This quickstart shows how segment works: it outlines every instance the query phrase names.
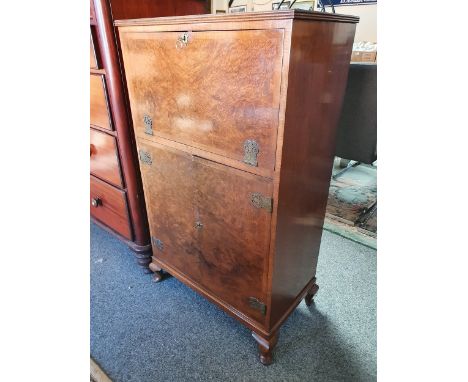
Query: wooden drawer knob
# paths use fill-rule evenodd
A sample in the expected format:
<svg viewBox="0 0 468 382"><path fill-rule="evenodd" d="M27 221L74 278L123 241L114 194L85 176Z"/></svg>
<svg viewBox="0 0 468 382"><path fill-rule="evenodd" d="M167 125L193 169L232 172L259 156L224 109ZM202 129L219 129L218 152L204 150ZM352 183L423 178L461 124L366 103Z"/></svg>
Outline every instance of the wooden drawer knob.
<svg viewBox="0 0 468 382"><path fill-rule="evenodd" d="M92 206L96 208L100 206L101 204L102 206L102 200L100 198L96 197L97 198L93 198L91 201Z"/></svg>
<svg viewBox="0 0 468 382"><path fill-rule="evenodd" d="M94 155L92 154L96 152L96 149L94 145L92 144L90 144L90 156Z"/></svg>

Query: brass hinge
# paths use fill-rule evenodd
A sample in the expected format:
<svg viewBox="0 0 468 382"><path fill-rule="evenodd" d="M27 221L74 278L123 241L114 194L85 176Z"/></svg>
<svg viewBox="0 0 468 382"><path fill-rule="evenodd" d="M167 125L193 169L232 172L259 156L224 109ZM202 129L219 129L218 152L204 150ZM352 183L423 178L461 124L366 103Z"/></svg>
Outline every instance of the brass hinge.
<svg viewBox="0 0 468 382"><path fill-rule="evenodd" d="M144 121L145 130L144 133L148 135L153 135L152 120L152 118L147 115L144 115L143 119Z"/></svg>
<svg viewBox="0 0 468 382"><path fill-rule="evenodd" d="M266 315L266 305L255 297L249 297L249 303L252 308L259 310L263 314L261 315Z"/></svg>
<svg viewBox="0 0 468 382"><path fill-rule="evenodd" d="M150 153L144 150L139 150L139 157L142 162L146 164L151 165L152 163L152 159Z"/></svg>
<svg viewBox="0 0 468 382"><path fill-rule="evenodd" d="M161 251L163 251L164 247L164 245L162 241L152 236L151 238L152 242L156 247L158 249Z"/></svg>
<svg viewBox="0 0 468 382"><path fill-rule="evenodd" d="M271 213L272 212L273 200L272 198L264 196L260 193L256 192L255 193L251 193L251 203L254 207L258 208L262 208L266 210Z"/></svg>
<svg viewBox="0 0 468 382"><path fill-rule="evenodd" d="M257 167L258 163L257 162L257 158L259 151L259 147L256 141L254 140L246 140L244 143L244 160L243 158L244 163L248 164L252 166Z"/></svg>

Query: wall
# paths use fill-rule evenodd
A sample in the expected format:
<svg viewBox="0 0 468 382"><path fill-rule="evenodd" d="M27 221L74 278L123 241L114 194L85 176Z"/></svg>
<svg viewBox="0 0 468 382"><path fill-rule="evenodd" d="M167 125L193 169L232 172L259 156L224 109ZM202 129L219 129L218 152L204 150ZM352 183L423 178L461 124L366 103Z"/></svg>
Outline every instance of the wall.
<svg viewBox="0 0 468 382"><path fill-rule="evenodd" d="M334 8L337 13L353 15L360 17L360 21L357 27L355 41L364 41L377 42L377 4L366 5L342 6ZM272 11L272 2L280 2L280 0L235 0L232 6L247 5L248 11ZM216 9L228 10L228 0L212 0L212 10L214 14ZM331 9L327 7L327 11L331 12ZM301 0L297 0L296 4L302 1ZM315 1L317 11L317 1Z"/></svg>
<svg viewBox="0 0 468 382"><path fill-rule="evenodd" d="M360 21L357 25L355 41L362 41L377 42L377 4L371 4L369 5L363 5L345 6L335 7L336 13L352 15L360 17ZM331 9L327 7L327 12Z"/></svg>

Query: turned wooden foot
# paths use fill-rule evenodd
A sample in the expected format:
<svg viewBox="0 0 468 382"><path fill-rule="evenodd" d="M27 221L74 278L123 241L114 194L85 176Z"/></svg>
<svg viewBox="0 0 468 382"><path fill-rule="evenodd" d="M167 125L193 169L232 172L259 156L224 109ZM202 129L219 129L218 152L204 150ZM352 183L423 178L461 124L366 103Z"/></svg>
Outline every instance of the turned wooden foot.
<svg viewBox="0 0 468 382"><path fill-rule="evenodd" d="M152 277L153 282L160 282L163 278L162 269L155 264L154 263L150 263L148 267L153 273L153 279Z"/></svg>
<svg viewBox="0 0 468 382"><path fill-rule="evenodd" d="M144 273L149 274L153 273L152 272L149 268L149 264L151 263L151 252L148 252L144 253L134 253L135 256L137 260L138 265L143 268Z"/></svg>
<svg viewBox="0 0 468 382"><path fill-rule="evenodd" d="M259 354L259 358L260 362L264 365L270 365L272 362L272 352L278 341L279 332L275 333L274 335L267 339L252 331L252 335L258 344Z"/></svg>
<svg viewBox="0 0 468 382"><path fill-rule="evenodd" d="M307 306L310 306L312 304L314 296L315 296L319 289L319 286L315 283L314 283L308 292L305 297L305 302Z"/></svg>

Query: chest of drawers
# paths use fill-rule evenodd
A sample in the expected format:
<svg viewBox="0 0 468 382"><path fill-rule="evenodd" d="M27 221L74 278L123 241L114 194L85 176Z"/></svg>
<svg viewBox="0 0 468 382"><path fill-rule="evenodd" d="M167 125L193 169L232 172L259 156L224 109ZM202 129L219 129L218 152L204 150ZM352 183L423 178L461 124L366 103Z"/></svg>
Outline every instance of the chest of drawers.
<svg viewBox="0 0 468 382"><path fill-rule="evenodd" d="M269 365L281 325L304 297L309 306L318 289L315 276L335 145L335 134L345 88L357 17L292 11L117 21L133 121L138 150L153 249L151 267L156 282L162 279L162 270L168 272L219 306L251 329L259 347L261 362Z"/></svg>

